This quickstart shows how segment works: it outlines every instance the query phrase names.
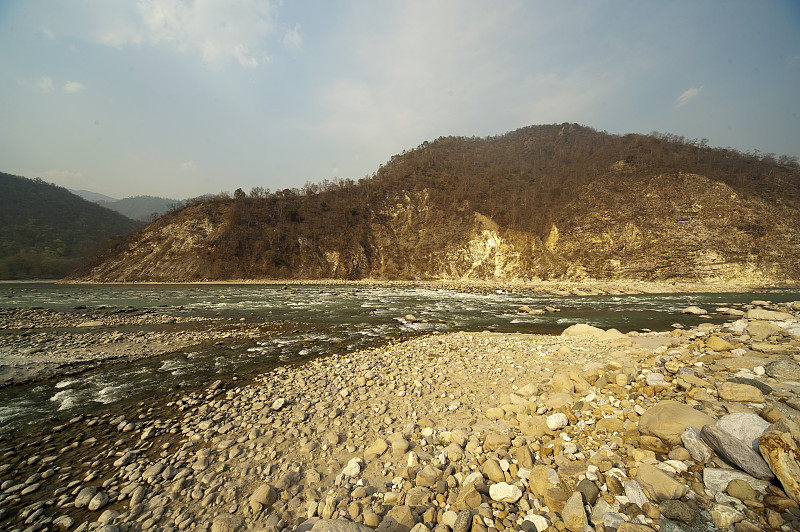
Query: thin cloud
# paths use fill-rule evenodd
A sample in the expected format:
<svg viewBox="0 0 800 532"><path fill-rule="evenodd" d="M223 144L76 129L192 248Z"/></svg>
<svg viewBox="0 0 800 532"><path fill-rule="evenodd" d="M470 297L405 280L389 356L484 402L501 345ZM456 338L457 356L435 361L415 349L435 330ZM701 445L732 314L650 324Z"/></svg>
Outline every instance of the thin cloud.
<svg viewBox="0 0 800 532"><path fill-rule="evenodd" d="M287 29L284 34L283 43L286 48L291 51L301 51L303 46L303 38L299 31L300 27L299 25L295 25L295 27L291 29Z"/></svg>
<svg viewBox="0 0 800 532"><path fill-rule="evenodd" d="M186 172L190 172L194 170L195 170L196 166L194 162L192 161L188 161L180 163L180 167L182 171Z"/></svg>
<svg viewBox="0 0 800 532"><path fill-rule="evenodd" d="M52 79L48 76L44 76L36 82L36 86L44 93L52 92L54 88L54 84Z"/></svg>
<svg viewBox="0 0 800 532"><path fill-rule="evenodd" d="M75 81L71 81L67 80L63 87L64 92L71 94L76 93L80 91L85 88L84 85L79 82Z"/></svg>
<svg viewBox="0 0 800 532"><path fill-rule="evenodd" d="M676 107L682 107L688 104L692 101L699 95L702 90L704 86L694 87L690 88L683 93L677 98L676 103Z"/></svg>
<svg viewBox="0 0 800 532"><path fill-rule="evenodd" d="M234 61L245 67L254 68L266 62L262 49L266 38L273 32L274 24L270 3L253 0L232 3L211 1L207 2L191 2L179 0L145 0L138 5L142 24L137 28L122 28L115 32L109 32L117 42L128 40L131 44L139 44L143 41L156 45L164 44L172 46L181 52L198 53L207 66L220 67Z"/></svg>

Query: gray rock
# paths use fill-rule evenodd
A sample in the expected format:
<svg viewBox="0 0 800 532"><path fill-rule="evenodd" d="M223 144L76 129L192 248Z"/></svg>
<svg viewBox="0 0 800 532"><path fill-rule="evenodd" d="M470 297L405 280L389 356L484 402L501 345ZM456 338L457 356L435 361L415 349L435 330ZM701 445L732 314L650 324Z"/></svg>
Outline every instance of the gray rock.
<svg viewBox="0 0 800 532"><path fill-rule="evenodd" d="M582 479L578 484L576 490L583 495L585 503L593 507L598 498L600 490L595 483L590 480L586 479Z"/></svg>
<svg viewBox="0 0 800 532"><path fill-rule="evenodd" d="M469 532L471 528L472 524L472 513L468 510L463 510L458 513L457 518L453 526L453 532Z"/></svg>
<svg viewBox="0 0 800 532"><path fill-rule="evenodd" d="M765 368L766 374L780 381L800 381L800 364L788 358L782 358L771 363Z"/></svg>
<svg viewBox="0 0 800 532"><path fill-rule="evenodd" d="M623 484L625 495L631 503L633 503L641 507L648 501L647 497L644 492L641 485L635 480L631 480L627 481L624 481Z"/></svg>
<svg viewBox="0 0 800 532"><path fill-rule="evenodd" d="M713 452L703 441L701 435L700 430L693 426L687 426L681 436L681 442L690 454L693 459L701 463L705 463L711 460L713 456Z"/></svg>
<svg viewBox="0 0 800 532"><path fill-rule="evenodd" d="M754 450L750 444L742 441L716 426L706 425L701 429L701 435L704 441L722 457L749 474L763 480L770 480L776 478L762 457Z"/></svg>
<svg viewBox="0 0 800 532"><path fill-rule="evenodd" d="M91 511L95 511L105 507L109 500L109 496L103 491L98 491L90 501L86 507Z"/></svg>
<svg viewBox="0 0 800 532"><path fill-rule="evenodd" d="M238 516L230 514L222 514L214 518L211 527L211 532L238 532L244 526L244 519Z"/></svg>
<svg viewBox="0 0 800 532"><path fill-rule="evenodd" d="M757 479L746 473L732 469L714 468L706 467L703 471L703 481L705 488L713 493L724 493L731 481L736 479L743 480L760 493L765 493L770 483L767 481Z"/></svg>
<svg viewBox="0 0 800 532"><path fill-rule="evenodd" d="M758 388L763 394L767 395L773 392L772 387L756 379L752 379L743 377L732 377L726 380L730 382L749 385Z"/></svg>
<svg viewBox="0 0 800 532"><path fill-rule="evenodd" d="M78 508L86 507L97 493L97 489L93 486L86 486L80 490L75 499L74 504L75 507Z"/></svg>
<svg viewBox="0 0 800 532"><path fill-rule="evenodd" d="M58 530L62 531L66 531L70 529L74 524L74 520L71 516L63 515L56 518L52 523L54 527Z"/></svg>
<svg viewBox="0 0 800 532"><path fill-rule="evenodd" d="M625 521L624 516L618 513L614 512L609 512L603 515L603 524L606 530L617 530Z"/></svg>
<svg viewBox="0 0 800 532"><path fill-rule="evenodd" d="M759 452L758 445L758 439L769 427L771 424L756 414L746 413L732 413L722 417L716 422L715 426L721 429L752 447L754 451Z"/></svg>
<svg viewBox="0 0 800 532"><path fill-rule="evenodd" d="M662 516L670 519L682 521L687 524L691 524L695 519L695 513L689 505L679 500L666 500L659 505L659 509Z"/></svg>

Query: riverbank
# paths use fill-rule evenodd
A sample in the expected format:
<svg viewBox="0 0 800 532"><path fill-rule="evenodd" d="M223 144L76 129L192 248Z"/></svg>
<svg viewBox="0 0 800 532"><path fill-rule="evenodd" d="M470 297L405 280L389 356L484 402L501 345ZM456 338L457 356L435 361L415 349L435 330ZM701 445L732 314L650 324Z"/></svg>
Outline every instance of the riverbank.
<svg viewBox="0 0 800 532"><path fill-rule="evenodd" d="M363 287L364 286L382 286L403 288L416 287L431 289L451 290L470 293L487 293L501 291L560 296L660 294L676 293L713 293L754 291L775 288L786 289L799 288L800 284L788 282L780 286L739 285L730 283L674 282L661 282L634 280L536 281L488 281L471 279L405 280L388 280L366 279L353 280L331 279L240 279L234 280L186 282L143 282L127 283L133 285L237 285L306 286L310 285ZM85 283L78 281L62 281L58 283L93 286L112 285L125 283Z"/></svg>
<svg viewBox="0 0 800 532"><path fill-rule="evenodd" d="M70 312L59 312L46 309L0 309L0 386L38 381L56 376L76 374L105 365L116 363L127 363L158 356L204 344L265 337L267 324L261 326L232 324L229 319L193 316L179 309L139 309L125 307L106 309L80 309Z"/></svg>
<svg viewBox="0 0 800 532"><path fill-rule="evenodd" d="M79 416L0 451L0 523L5 529L105 530L354 530L555 530L617 530L621 532L656 530L793 530L800 526L800 495L792 481L800 472L787 459L762 469L759 454L770 454L776 433L799 453L790 422L800 416L799 306L761 303L742 310L728 325L650 333L624 334L577 325L560 337L482 332L432 334L367 350L315 359L305 364L278 368L246 386L220 381L199 392L175 396L165 405L143 403L128 410L94 416ZM752 441L767 429L758 454ZM726 430L722 443L714 439L715 427Z"/></svg>

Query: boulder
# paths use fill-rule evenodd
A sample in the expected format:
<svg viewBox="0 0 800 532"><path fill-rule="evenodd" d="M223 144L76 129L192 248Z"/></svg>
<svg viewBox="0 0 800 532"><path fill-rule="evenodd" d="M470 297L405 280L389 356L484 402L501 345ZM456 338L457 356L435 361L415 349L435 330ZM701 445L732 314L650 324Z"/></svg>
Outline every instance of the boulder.
<svg viewBox="0 0 800 532"><path fill-rule="evenodd" d="M550 430L557 430L561 429L565 427L570 423L566 415L566 414L560 412L552 414L546 418L546 422L547 426Z"/></svg>
<svg viewBox="0 0 800 532"><path fill-rule="evenodd" d="M710 336L706 342L706 346L711 350L721 352L726 351L730 351L735 348L731 343L718 336Z"/></svg>
<svg viewBox="0 0 800 532"><path fill-rule="evenodd" d="M574 384L567 373L555 373L552 379L553 391L557 393L570 393L574 392Z"/></svg>
<svg viewBox="0 0 800 532"><path fill-rule="evenodd" d="M561 335L564 336L585 336L598 338L606 332L603 329L586 324L574 324L563 331Z"/></svg>
<svg viewBox="0 0 800 532"><path fill-rule="evenodd" d="M771 363L765 368L766 374L780 381L800 381L800 364L788 358L783 358Z"/></svg>
<svg viewBox="0 0 800 532"><path fill-rule="evenodd" d="M435 487L437 482L441 479L442 471L431 465L427 465L417 473L415 481L418 486L431 487L429 488Z"/></svg>
<svg viewBox="0 0 800 532"><path fill-rule="evenodd" d="M496 460L489 458L484 463L481 468L481 472L490 480L496 483L506 481L505 476L503 471L499 464Z"/></svg>
<svg viewBox="0 0 800 532"><path fill-rule="evenodd" d="M518 486L504 482L500 482L490 486L489 493L490 497L495 501L500 502L515 503L522 497L523 493L522 489Z"/></svg>
<svg viewBox="0 0 800 532"><path fill-rule="evenodd" d="M277 489L271 485L265 483L260 486L254 491L249 500L250 507L254 514L260 512L264 507L268 507L275 503L279 499L279 494Z"/></svg>
<svg viewBox="0 0 800 532"><path fill-rule="evenodd" d="M731 435L724 430L714 425L706 425L701 430L701 435L704 441L722 457L740 469L757 478L764 480L770 480L775 477L767 464L752 447L751 442L745 442Z"/></svg>
<svg viewBox="0 0 800 532"><path fill-rule="evenodd" d="M705 488L713 493L722 493L726 491L731 481L738 479L746 482L754 489L760 493L765 493L770 483L767 481L757 479L744 472L730 469L707 467L703 469L703 483Z"/></svg>
<svg viewBox="0 0 800 532"><path fill-rule="evenodd" d="M365 450L364 457L367 460L372 460L377 458L384 454L387 450L389 446L385 440L381 438L379 438Z"/></svg>
<svg viewBox="0 0 800 532"><path fill-rule="evenodd" d="M800 425L787 418L782 418L769 427L759 439L760 452L772 471L781 483L787 495L800 505Z"/></svg>
<svg viewBox="0 0 800 532"><path fill-rule="evenodd" d="M214 518L211 525L211 532L237 532L242 529L244 522L243 518L238 516L225 513L227 514L222 514Z"/></svg>
<svg viewBox="0 0 800 532"><path fill-rule="evenodd" d="M758 308L748 310L745 314L745 318L751 320L780 321L790 320L794 318L793 314L777 311L772 311Z"/></svg>
<svg viewBox="0 0 800 532"><path fill-rule="evenodd" d="M726 432L751 446L755 452L759 452L758 439L769 427L770 423L765 420L758 415L750 413L732 413L722 417L717 421L715 425Z"/></svg>
<svg viewBox="0 0 800 532"><path fill-rule="evenodd" d="M704 315L708 314L708 311L700 307L696 306L690 306L681 310L681 314L700 315Z"/></svg>
<svg viewBox="0 0 800 532"><path fill-rule="evenodd" d="M649 409L639 418L638 427L641 434L659 437L669 445L677 445L681 443L681 436L688 425L699 428L705 425L716 423L713 418L685 404L672 401L663 401Z"/></svg>
<svg viewBox="0 0 800 532"><path fill-rule="evenodd" d="M416 523L416 519L412 510L407 506L394 506L386 515L381 522L377 530L381 532L409 532ZM319 528L320 532L325 529Z"/></svg>
<svg viewBox="0 0 800 532"><path fill-rule="evenodd" d="M476 508L481 505L482 501L481 495L477 490L474 483L471 483L464 486L459 489L455 504L454 504L452 509L457 511L460 510L470 510Z"/></svg>
<svg viewBox="0 0 800 532"><path fill-rule="evenodd" d="M781 328L767 321L756 320L748 323L744 331L747 334L754 340L762 340L770 336L781 333Z"/></svg>
<svg viewBox="0 0 800 532"><path fill-rule="evenodd" d="M574 492L566 502L562 511L562 519L567 529L571 532L581 532L588 523L588 519L584 507L582 494L579 492Z"/></svg>
<svg viewBox="0 0 800 532"><path fill-rule="evenodd" d="M664 500L659 506L659 510L662 516L669 519L681 521L687 524L692 524L695 519L695 511L687 504L679 500Z"/></svg>
<svg viewBox="0 0 800 532"><path fill-rule="evenodd" d="M741 402L764 403L764 396L760 389L750 385L726 381L721 383L717 386L717 390L720 400L736 402Z"/></svg>
<svg viewBox="0 0 800 532"><path fill-rule="evenodd" d="M640 485L647 489L653 499L658 502L668 500L679 499L685 495L690 489L682 483L677 481L665 472L655 467L648 464L641 464L638 469L636 479Z"/></svg>
<svg viewBox="0 0 800 532"><path fill-rule="evenodd" d="M484 449L487 451L492 451L497 449L501 447L511 447L511 439L509 435L495 432L491 432L486 435L484 442Z"/></svg>

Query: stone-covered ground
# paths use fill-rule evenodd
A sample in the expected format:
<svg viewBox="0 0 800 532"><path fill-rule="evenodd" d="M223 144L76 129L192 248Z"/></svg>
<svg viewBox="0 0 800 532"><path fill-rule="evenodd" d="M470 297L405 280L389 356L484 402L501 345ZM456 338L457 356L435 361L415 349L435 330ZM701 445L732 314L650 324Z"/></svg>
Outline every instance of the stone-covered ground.
<svg viewBox="0 0 800 532"><path fill-rule="evenodd" d="M435 334L348 355L317 359L301 366L280 368L253 384L237 387L219 381L204 392L181 396L161 410L148 405L121 414L75 418L38 440L0 451L0 526L5 530L391 530L538 530L603 531L800 530L800 427L799 305L777 306L757 301L748 308L728 309L732 322L669 333L627 334L574 325L561 336L512 335L488 333Z"/></svg>

